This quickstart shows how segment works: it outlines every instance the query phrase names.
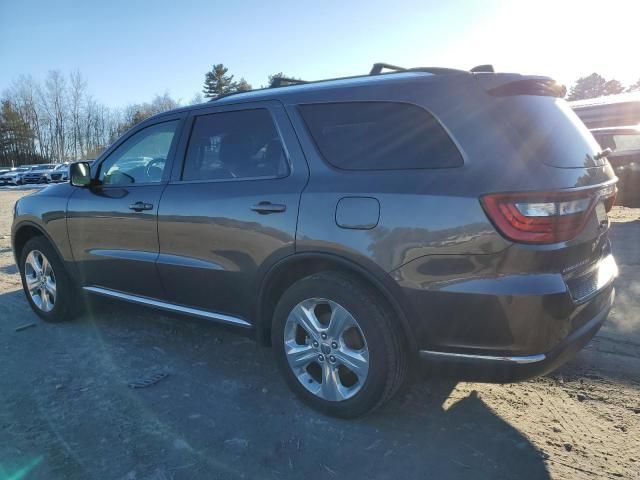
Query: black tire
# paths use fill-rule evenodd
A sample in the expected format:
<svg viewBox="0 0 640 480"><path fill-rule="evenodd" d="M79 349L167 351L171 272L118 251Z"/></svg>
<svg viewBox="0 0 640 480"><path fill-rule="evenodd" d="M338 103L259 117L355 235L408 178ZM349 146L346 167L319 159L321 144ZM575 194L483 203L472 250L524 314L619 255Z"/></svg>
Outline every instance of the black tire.
<svg viewBox="0 0 640 480"><path fill-rule="evenodd" d="M405 381L409 358L407 344L397 317L387 304L380 299L381 295L355 277L347 274L335 272L322 272L299 280L286 290L275 308L272 329L272 343L277 363L287 383L297 396L313 408L326 414L342 418L356 418L369 414L389 400L398 390ZM368 349L369 363L366 379L354 396L338 401L330 401L316 395L303 386L289 364L285 350L285 327L290 313L294 307L306 299L321 298L335 302L346 309L356 321L364 337Z"/></svg>
<svg viewBox="0 0 640 480"><path fill-rule="evenodd" d="M19 265L23 288L26 298L34 312L45 321L50 322L58 322L70 320L76 316L79 310L77 300L80 296L62 261L55 250L47 239L41 236L36 236L27 241L21 252ZM56 291L55 301L53 307L50 311L43 311L34 301L28 289L25 268L27 258L32 251L39 251L44 255L50 264L55 277Z"/></svg>

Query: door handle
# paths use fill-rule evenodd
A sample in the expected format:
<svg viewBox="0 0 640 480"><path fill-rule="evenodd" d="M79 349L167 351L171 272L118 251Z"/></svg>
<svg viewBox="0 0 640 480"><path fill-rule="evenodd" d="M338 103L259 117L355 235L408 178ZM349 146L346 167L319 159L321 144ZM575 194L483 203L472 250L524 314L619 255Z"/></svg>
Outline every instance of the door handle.
<svg viewBox="0 0 640 480"><path fill-rule="evenodd" d="M267 201L263 201L252 206L250 209L260 214L266 215L267 214L284 212L286 209L286 205L282 204L275 204Z"/></svg>
<svg viewBox="0 0 640 480"><path fill-rule="evenodd" d="M141 211L154 209L152 204L150 204L139 201L129 205L129 209L139 212Z"/></svg>

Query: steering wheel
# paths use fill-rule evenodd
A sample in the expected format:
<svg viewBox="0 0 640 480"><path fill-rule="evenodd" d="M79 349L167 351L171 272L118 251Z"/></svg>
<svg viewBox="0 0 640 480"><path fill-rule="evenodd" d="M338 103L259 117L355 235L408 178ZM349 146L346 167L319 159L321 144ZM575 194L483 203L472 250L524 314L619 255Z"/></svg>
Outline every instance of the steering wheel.
<svg viewBox="0 0 640 480"><path fill-rule="evenodd" d="M158 164L162 164L166 163L166 159L162 157L158 157L153 159L145 166L145 171L144 171L146 179L154 179L157 177L151 171L152 168L159 170L159 176L161 178L164 167L155 166Z"/></svg>

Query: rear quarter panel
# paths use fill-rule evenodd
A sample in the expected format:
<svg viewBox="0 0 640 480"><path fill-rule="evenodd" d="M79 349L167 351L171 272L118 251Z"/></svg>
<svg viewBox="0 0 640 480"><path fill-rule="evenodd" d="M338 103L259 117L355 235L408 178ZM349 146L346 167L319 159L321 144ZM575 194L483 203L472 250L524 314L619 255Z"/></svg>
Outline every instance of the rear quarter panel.
<svg viewBox="0 0 640 480"><path fill-rule="evenodd" d="M534 190L546 191L587 187L612 181L615 177L609 164L588 168L554 168L535 156L536 149L519 146L502 114L504 104L489 96L473 78L451 76L444 82L422 80L418 83L408 82L404 85L361 87L354 91L320 92L317 99L307 95L302 102L361 101L389 101L408 102L422 106L438 118L453 137L464 157L464 165L458 168L442 169L371 171L345 171L334 169L321 157L293 100L287 107L306 155L311 172L309 183L302 196L296 241L296 252L327 251L350 259L400 287L396 292L414 326L419 343L433 342L446 347L469 346L484 349L523 351L552 344L570 328L569 318L575 306L567 301L566 287L559 272L565 267L592 256L607 244L606 231L599 230L594 218L576 239L560 244L537 246L515 245L497 232L481 206L480 197L486 193ZM372 197L380 202L379 222L372 229L341 229L336 222L336 206L343 197ZM530 320L541 314L550 319L563 319L555 328L538 332L539 338L529 338ZM509 291L501 298L498 291L492 292L494 305L487 305L486 296L476 279L492 279L500 285L508 283ZM481 310L482 319L496 319L486 330L491 339L477 333L488 324L472 322ZM464 283L474 295L459 295L444 286ZM512 327L506 324L504 311L519 312L519 320ZM497 331L504 333L504 338L494 338ZM522 273L532 274L523 282ZM426 322L428 317L442 320ZM460 313L459 321L451 322Z"/></svg>

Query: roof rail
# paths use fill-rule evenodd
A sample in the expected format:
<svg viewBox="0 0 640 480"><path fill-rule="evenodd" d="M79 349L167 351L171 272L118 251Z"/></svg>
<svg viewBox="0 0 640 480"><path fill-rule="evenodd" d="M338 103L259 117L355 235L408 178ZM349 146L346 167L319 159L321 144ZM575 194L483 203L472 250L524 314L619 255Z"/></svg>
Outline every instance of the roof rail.
<svg viewBox="0 0 640 480"><path fill-rule="evenodd" d="M371 76L383 74L383 70L393 70L384 74L390 74L408 72L420 72L434 74L434 75L460 73L468 73L469 71L457 69L437 67L426 67L406 68L386 63L380 62L373 65L368 75ZM356 75L352 76L342 77L309 81L286 77L276 77L270 86L253 90L265 90L269 88L275 88L306 84L365 77L366 75ZM470 70L472 72L494 72L493 66L488 64L475 67ZM212 102L233 95L247 92L231 92L216 96L210 100Z"/></svg>
<svg viewBox="0 0 640 480"><path fill-rule="evenodd" d="M396 66L391 64L383 63L375 63L370 71L369 75L377 75L382 74L384 69L393 70L393 72L388 73L416 72L421 72L435 74L435 75L442 74L461 73L465 71L461 70L449 68L437 67L423 67L407 68Z"/></svg>
<svg viewBox="0 0 640 480"><path fill-rule="evenodd" d="M241 93L244 93L248 91L230 91L232 92L223 93L211 98L208 102L213 102L223 98Z"/></svg>
<svg viewBox="0 0 640 480"><path fill-rule="evenodd" d="M272 83L269 87L264 87L256 89L248 90L250 91L261 90L265 90L269 88L274 88L300 84L311 83L304 80L285 77L276 77ZM249 91L234 91L218 95L210 99L209 102L213 102L226 97L242 93L245 93Z"/></svg>
<svg viewBox="0 0 640 480"><path fill-rule="evenodd" d="M272 82L269 88L275 88L285 86L301 84L310 83L304 80L285 77L275 77Z"/></svg>
<svg viewBox="0 0 640 480"><path fill-rule="evenodd" d="M475 73L481 73L479 72L486 73L495 73L495 70L492 64L484 64L483 65L479 65L474 67L470 69L470 72Z"/></svg>
<svg viewBox="0 0 640 480"><path fill-rule="evenodd" d="M383 69L385 69L397 71L404 71L408 69L390 64L384 63L375 63L370 71L369 75L377 75L381 73Z"/></svg>

